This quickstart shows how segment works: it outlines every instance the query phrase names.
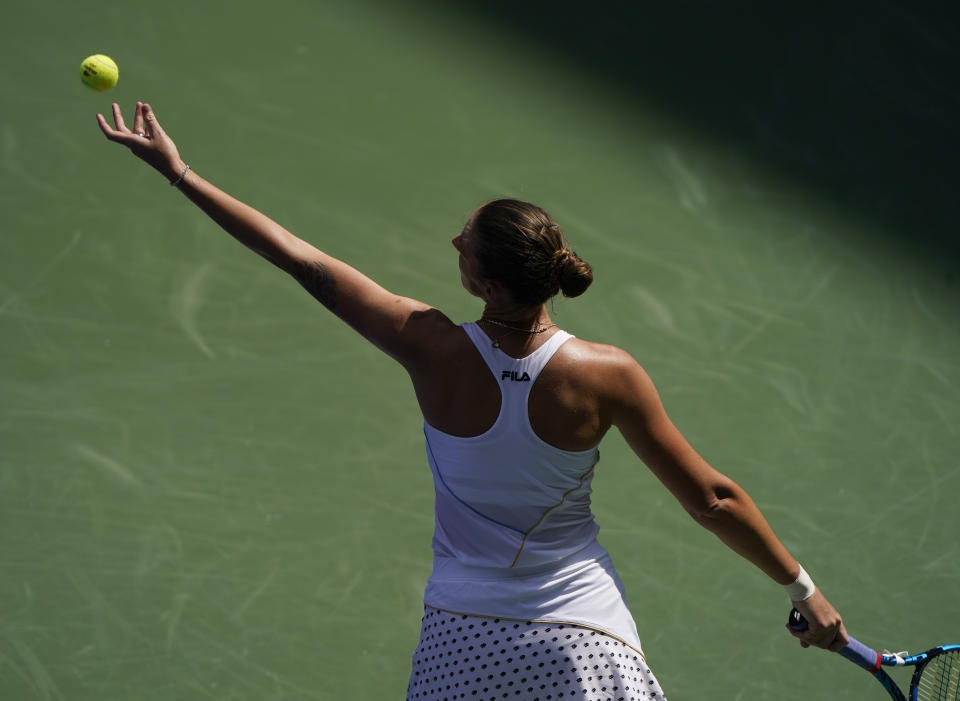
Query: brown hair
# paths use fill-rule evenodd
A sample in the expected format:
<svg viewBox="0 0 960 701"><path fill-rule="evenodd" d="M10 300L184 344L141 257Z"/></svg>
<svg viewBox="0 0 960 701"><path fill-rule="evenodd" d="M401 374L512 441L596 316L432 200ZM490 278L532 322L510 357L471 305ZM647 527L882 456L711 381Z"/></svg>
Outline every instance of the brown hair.
<svg viewBox="0 0 960 701"><path fill-rule="evenodd" d="M556 222L541 208L526 202L512 199L498 199L481 206L474 214L470 224L475 255L482 275L503 285L518 304L530 305L541 304L561 292L567 297L577 297L585 291L593 279L591 267L568 248L562 232Z"/></svg>

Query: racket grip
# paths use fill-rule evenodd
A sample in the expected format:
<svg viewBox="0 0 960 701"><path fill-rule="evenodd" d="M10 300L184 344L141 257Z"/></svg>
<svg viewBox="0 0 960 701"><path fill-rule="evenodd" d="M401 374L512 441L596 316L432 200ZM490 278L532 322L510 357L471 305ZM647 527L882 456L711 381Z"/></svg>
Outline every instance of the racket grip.
<svg viewBox="0 0 960 701"><path fill-rule="evenodd" d="M837 652L843 657L864 669L873 673L877 672L881 666L881 655L871 648L855 639L850 637L848 644ZM803 631L808 629L808 623L795 607L791 612L788 622L788 627L795 631Z"/></svg>
<svg viewBox="0 0 960 701"><path fill-rule="evenodd" d="M880 669L882 657L879 653L854 638L850 637L848 644L837 653L866 670L875 673Z"/></svg>

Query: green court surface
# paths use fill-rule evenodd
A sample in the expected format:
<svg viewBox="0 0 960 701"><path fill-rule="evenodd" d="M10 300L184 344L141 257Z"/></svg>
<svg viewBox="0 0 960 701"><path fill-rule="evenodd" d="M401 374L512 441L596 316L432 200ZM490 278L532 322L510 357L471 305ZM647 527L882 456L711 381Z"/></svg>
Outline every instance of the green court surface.
<svg viewBox="0 0 960 701"><path fill-rule="evenodd" d="M854 12L755 17L743 2L725 11L696 1L618 16L618 6L527 5L359 2L130 2L96 6L43 0L7 7L1 32L8 66L0 122L0 699L12 701L402 699L429 569L433 497L417 406L405 375L276 270L236 244L158 176L98 133L94 113L147 99L196 171L396 292L426 300L461 322L477 318L478 304L461 289L452 239L474 207L493 196L515 196L544 205L597 274L585 297L555 303L554 318L572 334L628 348L652 375L675 422L709 461L744 485L863 642L896 650L960 641L960 471L960 344L956 183L938 136L956 122L956 90L941 65L955 54L956 22L885 4L854 24ZM623 578L650 663L671 699L878 699L875 683L835 655L802 649L782 628L790 605L780 589L697 527L613 433L603 443L594 497L602 537ZM121 66L119 87L101 96L80 86L79 63L89 53L109 53Z"/></svg>

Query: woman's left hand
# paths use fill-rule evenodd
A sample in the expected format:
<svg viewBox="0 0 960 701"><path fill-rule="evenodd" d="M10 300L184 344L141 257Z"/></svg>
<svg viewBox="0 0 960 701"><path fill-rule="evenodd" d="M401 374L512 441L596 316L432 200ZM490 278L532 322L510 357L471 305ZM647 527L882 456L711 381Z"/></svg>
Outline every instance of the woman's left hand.
<svg viewBox="0 0 960 701"><path fill-rule="evenodd" d="M97 115L98 124L108 140L121 144L129 148L133 154L154 168L172 182L179 178L186 167L173 140L166 134L149 105L138 101L135 108L133 130L126 126L119 106L113 102L112 107L115 128L111 127L101 113Z"/></svg>

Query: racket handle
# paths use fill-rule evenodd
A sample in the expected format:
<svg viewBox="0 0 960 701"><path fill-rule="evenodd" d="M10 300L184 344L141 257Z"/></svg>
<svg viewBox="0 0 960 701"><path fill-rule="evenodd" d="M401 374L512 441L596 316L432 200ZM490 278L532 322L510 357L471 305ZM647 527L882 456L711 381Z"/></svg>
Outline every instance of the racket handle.
<svg viewBox="0 0 960 701"><path fill-rule="evenodd" d="M881 667L882 658L879 653L850 636L848 644L837 652L843 657L871 673L876 673ZM791 612L788 622L788 627L792 630L800 632L808 629L809 624L795 607Z"/></svg>

